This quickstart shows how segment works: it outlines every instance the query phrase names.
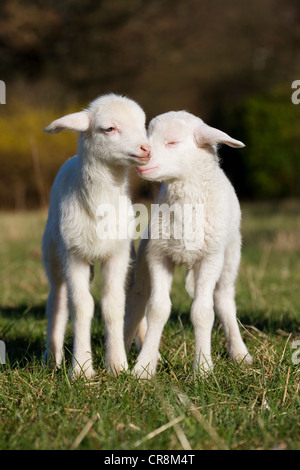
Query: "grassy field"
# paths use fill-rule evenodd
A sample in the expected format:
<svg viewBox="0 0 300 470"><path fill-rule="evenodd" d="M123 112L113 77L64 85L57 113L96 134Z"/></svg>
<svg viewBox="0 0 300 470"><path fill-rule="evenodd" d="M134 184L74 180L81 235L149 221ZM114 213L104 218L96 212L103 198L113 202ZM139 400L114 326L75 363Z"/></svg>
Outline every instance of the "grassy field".
<svg viewBox="0 0 300 470"><path fill-rule="evenodd" d="M213 349L214 371L206 380L194 378L192 367L194 341L189 316L190 300L184 289L183 270L177 268L172 290L173 308L171 317L164 331L161 346L162 359L155 380L141 382L126 373L115 379L106 373L103 362L104 340L99 305L101 281L98 267L93 287L96 309L92 334L94 358L97 375L90 383L80 380L71 384L68 378L69 352L72 347L72 327L68 328L66 342L66 361L63 370L55 373L43 366L42 361L46 330L45 308L48 286L41 264L40 241L46 218L46 213L0 213L0 339L6 343L7 363L0 368L0 449L147 449L151 450L250 449L300 449L299 410L300 366L294 341L300 338L300 201L286 203L243 205L243 255L237 287L237 302L242 335L254 360L252 367L238 366L228 360L224 335L217 322L213 331ZM129 357L131 365L135 357L134 350Z"/></svg>

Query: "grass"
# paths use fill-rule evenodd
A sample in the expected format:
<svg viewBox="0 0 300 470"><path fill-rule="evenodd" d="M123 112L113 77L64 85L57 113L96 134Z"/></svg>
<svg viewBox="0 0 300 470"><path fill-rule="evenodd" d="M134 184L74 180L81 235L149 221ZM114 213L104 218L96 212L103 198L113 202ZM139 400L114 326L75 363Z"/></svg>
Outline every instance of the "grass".
<svg viewBox="0 0 300 470"><path fill-rule="evenodd" d="M293 341L300 338L300 289L300 201L276 204L248 204L243 206L243 255L237 287L237 302L242 334L254 360L252 367L238 366L228 360L224 335L217 322L213 331L213 358L215 366L213 374L205 380L194 377L192 370L193 348L193 332L189 319L190 300L184 290L183 268L176 269L172 293L173 307L170 319L164 330L161 346L162 359L156 378L150 381L139 381L126 373L115 379L106 373L103 361L104 346L103 329L98 304L102 287L98 268L93 288L96 306L92 337L97 375L90 383L80 380L71 384L68 378L69 352L72 347L72 328L68 328L66 340L66 361L62 370L54 372L43 366L42 361L46 330L46 321L44 313L48 287L41 264L40 241L46 217L44 212L0 213L0 339L6 342L7 364L0 366L0 449L103 449L107 450L142 449L156 450L241 449L300 449L299 409L300 365L293 363ZM136 355L134 351L128 357L132 365Z"/></svg>

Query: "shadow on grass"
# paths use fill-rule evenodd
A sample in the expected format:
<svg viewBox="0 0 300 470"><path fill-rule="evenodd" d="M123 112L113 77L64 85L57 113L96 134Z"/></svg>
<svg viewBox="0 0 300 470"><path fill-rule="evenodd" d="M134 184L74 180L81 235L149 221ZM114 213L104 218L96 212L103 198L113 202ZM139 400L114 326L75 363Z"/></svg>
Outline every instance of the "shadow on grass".
<svg viewBox="0 0 300 470"><path fill-rule="evenodd" d="M44 304L42 305L30 306L26 305L22 305L15 307L4 307L0 306L0 318L9 319L17 319L22 318L31 317L39 319L45 319L45 306Z"/></svg>
<svg viewBox="0 0 300 470"><path fill-rule="evenodd" d="M41 305L31 306L22 305L15 307L0 307L0 339L5 342L8 361L10 366L21 368L33 363L43 363L44 354L46 345L47 318L45 314L45 304ZM92 330L92 339L93 349L97 351L104 350L104 342L103 325L101 319L101 313L99 307L96 306ZM73 332L71 322L69 322L66 333L64 346L66 360L70 362L73 342ZM103 355L96 353L99 357L97 362L103 362Z"/></svg>
<svg viewBox="0 0 300 470"><path fill-rule="evenodd" d="M10 365L14 367L25 367L32 363L37 362L42 363L45 347L47 323L47 319L45 315L45 305L28 306L24 305L16 307L0 307L0 339L6 343L6 350ZM276 334L278 329L283 330L288 333L299 333L299 322L291 313L275 310L267 313L262 310L253 311L249 310L240 310L238 315L240 322L244 325L251 325L257 328L266 334ZM92 332L92 342L96 363L104 363L104 351L105 347L104 330L102 321L100 308L96 304ZM169 322L174 328L192 328L189 312L183 312L173 309L170 317ZM70 360L73 339L72 334L72 329L68 328L65 340L66 360Z"/></svg>
<svg viewBox="0 0 300 470"><path fill-rule="evenodd" d="M4 341L6 345L6 353L10 366L24 367L34 359L38 361L42 359L43 355L44 341L43 329L44 321L46 326L45 307L44 305L33 306L21 305L16 307L0 307L0 339Z"/></svg>
<svg viewBox="0 0 300 470"><path fill-rule="evenodd" d="M300 323L298 319L293 315L288 312L284 312L277 310L267 313L262 310L251 311L253 310L240 310L238 313L238 318L243 325L251 325L255 327L266 334L274 334L279 329L289 333L299 333ZM173 310L172 311L169 321L173 324L179 324L178 316L180 320L183 326L191 325L190 317L190 313ZM216 321L218 321L217 316L216 317Z"/></svg>
<svg viewBox="0 0 300 470"><path fill-rule="evenodd" d="M292 314L288 312L284 312L279 310L274 310L270 313L269 311L267 314L262 310L250 311L252 310L246 311L241 310L239 313L239 319L243 325L252 325L267 334L273 334L277 332L277 330L282 330L288 333L294 333L299 332L300 323L298 319Z"/></svg>

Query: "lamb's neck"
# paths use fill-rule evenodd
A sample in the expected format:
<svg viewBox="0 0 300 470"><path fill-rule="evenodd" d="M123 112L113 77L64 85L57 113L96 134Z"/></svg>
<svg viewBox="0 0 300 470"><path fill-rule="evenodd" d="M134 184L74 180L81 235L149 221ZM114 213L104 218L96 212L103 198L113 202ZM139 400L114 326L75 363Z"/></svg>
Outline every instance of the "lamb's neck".
<svg viewBox="0 0 300 470"><path fill-rule="evenodd" d="M80 158L80 184L88 189L92 189L94 187L98 188L113 189L113 188L120 189L126 185L127 169L125 166L115 165L109 165L99 159L91 159L87 160L83 158Z"/></svg>
<svg viewBox="0 0 300 470"><path fill-rule="evenodd" d="M166 184L166 193L168 198L170 202L175 203L183 204L188 203L199 203L205 201L210 188L212 187L212 183L215 177L215 172L218 167L214 167L211 171L207 172L196 171L192 174L179 180L174 180Z"/></svg>
<svg viewBox="0 0 300 470"><path fill-rule="evenodd" d="M79 155L79 174L77 182L78 186L78 195L81 203L89 213L94 213L99 204L112 202L114 204L119 196L128 194L127 172L128 172L127 168L122 166L113 166L108 164L95 156L94 158L85 158L85 155Z"/></svg>

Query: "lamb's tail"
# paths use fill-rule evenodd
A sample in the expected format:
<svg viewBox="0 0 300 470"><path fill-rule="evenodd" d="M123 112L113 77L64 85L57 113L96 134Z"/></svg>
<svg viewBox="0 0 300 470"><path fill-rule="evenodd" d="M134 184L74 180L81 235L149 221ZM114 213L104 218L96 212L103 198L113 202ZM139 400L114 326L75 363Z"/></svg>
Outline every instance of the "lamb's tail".
<svg viewBox="0 0 300 470"><path fill-rule="evenodd" d="M195 288L194 281L194 271L193 269L189 269L186 271L185 282L185 288L191 298L194 298L194 286Z"/></svg>

